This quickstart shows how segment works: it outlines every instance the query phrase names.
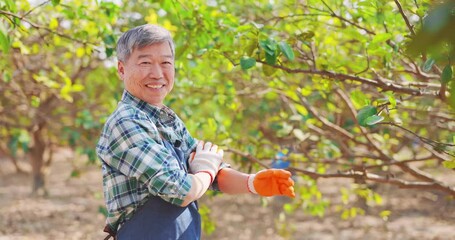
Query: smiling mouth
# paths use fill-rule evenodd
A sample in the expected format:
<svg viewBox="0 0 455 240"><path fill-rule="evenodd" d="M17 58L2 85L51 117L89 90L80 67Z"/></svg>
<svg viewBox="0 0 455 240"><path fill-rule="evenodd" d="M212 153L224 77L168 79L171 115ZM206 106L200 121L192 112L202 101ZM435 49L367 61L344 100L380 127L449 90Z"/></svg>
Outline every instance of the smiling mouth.
<svg viewBox="0 0 455 240"><path fill-rule="evenodd" d="M164 84L148 84L144 86L148 87L146 88L159 89L165 86Z"/></svg>

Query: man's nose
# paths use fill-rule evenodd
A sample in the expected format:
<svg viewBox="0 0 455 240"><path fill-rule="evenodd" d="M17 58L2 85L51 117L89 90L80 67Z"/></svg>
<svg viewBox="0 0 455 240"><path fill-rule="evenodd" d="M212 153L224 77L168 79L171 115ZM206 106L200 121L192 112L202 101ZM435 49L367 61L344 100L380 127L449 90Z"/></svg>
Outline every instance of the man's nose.
<svg viewBox="0 0 455 240"><path fill-rule="evenodd" d="M149 75L150 77L155 79L159 79L163 78L163 72L161 68L160 64L156 63L155 64L151 64L149 71Z"/></svg>

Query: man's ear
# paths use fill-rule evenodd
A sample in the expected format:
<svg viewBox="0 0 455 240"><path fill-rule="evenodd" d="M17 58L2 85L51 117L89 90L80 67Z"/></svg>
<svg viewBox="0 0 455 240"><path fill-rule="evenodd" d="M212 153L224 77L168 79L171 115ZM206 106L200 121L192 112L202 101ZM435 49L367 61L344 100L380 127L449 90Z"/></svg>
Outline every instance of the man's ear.
<svg viewBox="0 0 455 240"><path fill-rule="evenodd" d="M123 79L124 81L124 68L125 70L124 63L122 61L118 61L118 66L117 71L122 81Z"/></svg>

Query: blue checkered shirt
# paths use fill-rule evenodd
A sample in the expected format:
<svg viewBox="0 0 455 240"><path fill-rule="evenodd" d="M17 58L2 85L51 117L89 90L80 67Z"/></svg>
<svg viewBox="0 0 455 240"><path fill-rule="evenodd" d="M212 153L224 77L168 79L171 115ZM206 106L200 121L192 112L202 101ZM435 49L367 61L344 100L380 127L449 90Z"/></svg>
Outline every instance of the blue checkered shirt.
<svg viewBox="0 0 455 240"><path fill-rule="evenodd" d="M169 107L158 108L141 100L124 91L122 98L113 114L107 119L97 146L97 153L102 163L104 195L108 214L106 221L110 228L116 231L120 225L130 218L138 207L144 204L150 195L158 196L166 201L180 206L191 187L191 179L180 163L164 145L163 139L173 144L178 143L180 149L184 154L184 159L188 159L189 155L196 145L197 141L188 132L184 124Z"/></svg>

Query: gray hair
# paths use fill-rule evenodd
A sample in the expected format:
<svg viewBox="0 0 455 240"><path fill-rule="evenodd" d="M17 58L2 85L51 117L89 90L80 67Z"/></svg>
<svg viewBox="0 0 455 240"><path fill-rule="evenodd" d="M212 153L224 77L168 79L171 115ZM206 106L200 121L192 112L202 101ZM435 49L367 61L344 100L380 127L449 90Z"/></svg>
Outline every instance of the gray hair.
<svg viewBox="0 0 455 240"><path fill-rule="evenodd" d="M168 42L173 56L175 55L175 46L169 31L162 27L156 25L148 24L138 26L122 34L117 43L117 57L119 61L125 62L130 56L134 49L139 48L145 47L157 43Z"/></svg>

